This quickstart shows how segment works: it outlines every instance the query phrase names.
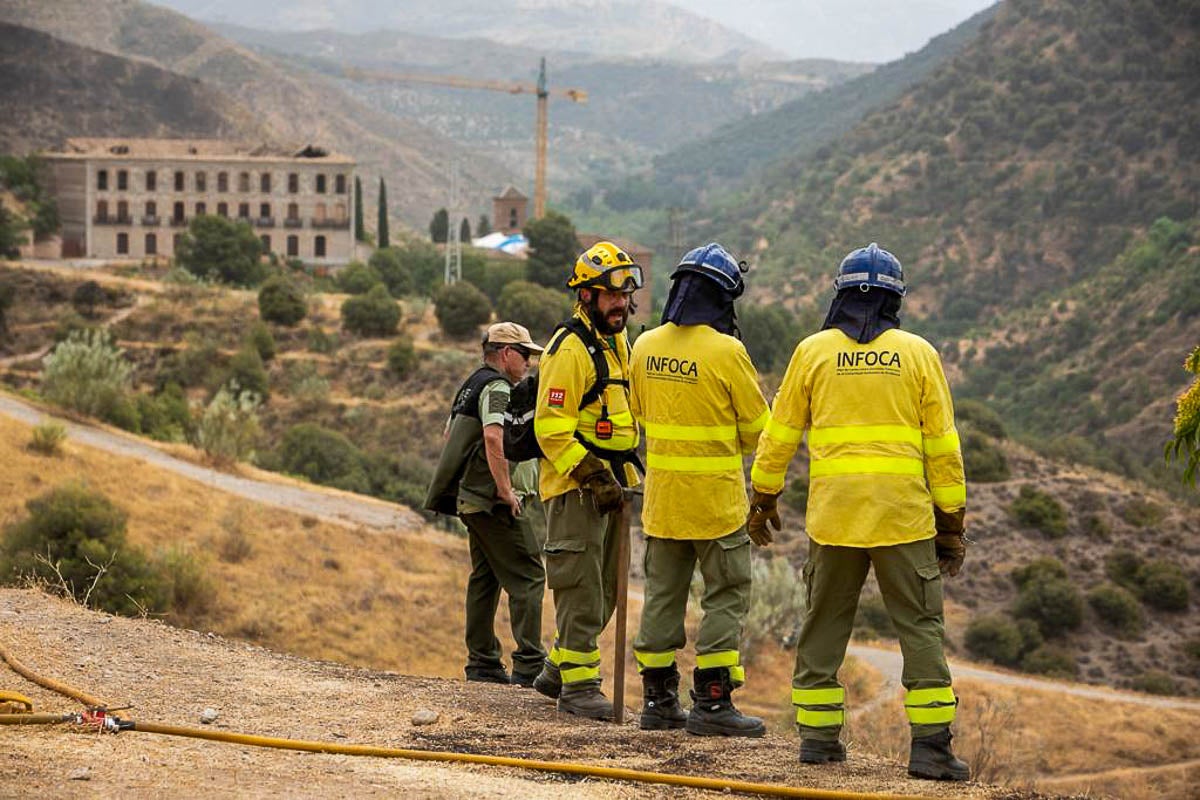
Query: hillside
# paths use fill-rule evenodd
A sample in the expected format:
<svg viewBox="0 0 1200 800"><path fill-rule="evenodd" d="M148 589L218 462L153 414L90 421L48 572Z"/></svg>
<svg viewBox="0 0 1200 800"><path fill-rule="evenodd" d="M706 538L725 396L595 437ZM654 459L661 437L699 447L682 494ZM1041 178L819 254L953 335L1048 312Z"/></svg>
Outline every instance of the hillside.
<svg viewBox="0 0 1200 800"><path fill-rule="evenodd" d="M0 84L0 138L8 152L17 153L60 147L68 136L191 136L251 140L263 138L264 132L249 110L200 81L166 71L146 62L130 60L69 43L29 28L0 23L0 72L5 78Z"/></svg>
<svg viewBox="0 0 1200 800"><path fill-rule="evenodd" d="M174 12L142 2L68 0L51 4L28 0L10 0L0 6L0 21L26 26L76 44L120 56L139 59L202 83L252 109L258 123L272 139L286 144L316 142L356 157L366 186L372 185L380 174L393 186L404 186L404 191L394 191L389 208L414 227L425 228L430 210L444 204L446 168L451 158L463 159L463 174L470 184L481 188L481 197L512 180L511 173L487 157L468 152L415 122L397 119L356 102L330 82L315 75L293 72L214 34L204 26Z"/></svg>

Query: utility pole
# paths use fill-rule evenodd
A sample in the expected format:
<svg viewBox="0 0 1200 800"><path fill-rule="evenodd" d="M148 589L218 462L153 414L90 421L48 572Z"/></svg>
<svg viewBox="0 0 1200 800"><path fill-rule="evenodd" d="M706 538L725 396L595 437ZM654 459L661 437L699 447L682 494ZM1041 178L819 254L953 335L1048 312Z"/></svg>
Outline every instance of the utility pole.
<svg viewBox="0 0 1200 800"><path fill-rule="evenodd" d="M546 69L546 59L541 57L536 93L536 130L535 135L536 151L534 205L533 219L542 219L545 213L546 193L546 159L548 128L548 97Z"/></svg>
<svg viewBox="0 0 1200 800"><path fill-rule="evenodd" d="M444 282L448 285L458 282L462 277L461 223L463 216L460 177L460 161L456 159L451 162L449 173L449 193L447 205L448 227L445 248Z"/></svg>
<svg viewBox="0 0 1200 800"><path fill-rule="evenodd" d="M677 256L682 254L683 250L683 222L681 217L683 209L681 207L673 206L668 209L668 236L670 244Z"/></svg>

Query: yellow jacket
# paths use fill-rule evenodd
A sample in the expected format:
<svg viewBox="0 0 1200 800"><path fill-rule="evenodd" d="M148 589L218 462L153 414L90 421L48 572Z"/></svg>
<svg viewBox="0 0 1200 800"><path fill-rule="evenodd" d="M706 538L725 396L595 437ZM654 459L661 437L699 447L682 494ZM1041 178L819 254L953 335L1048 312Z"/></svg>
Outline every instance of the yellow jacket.
<svg viewBox="0 0 1200 800"><path fill-rule="evenodd" d="M650 536L674 539L716 539L738 530L745 522L749 507L744 479L742 455L753 451L770 413L757 381L757 374L742 343L705 325L679 326L669 323L641 335L633 347L631 370L632 408L646 435L646 484L642 515L644 531Z"/></svg>
<svg viewBox="0 0 1200 800"><path fill-rule="evenodd" d="M535 409L534 432L545 456L540 463L540 495L543 502L580 486L569 474L588 452L575 436L577 432L590 443L608 450L633 451L639 443L638 429L629 408L627 388L619 385L607 385L598 400L581 409L577 405L596 379L596 370L591 356L579 336L561 330L551 341L540 361L537 404ZM597 335L606 358L610 380L628 380L628 337L623 331L609 342L607 337ZM596 424L606 412L612 427L611 438L601 439L596 435ZM626 464L627 485L637 485L637 470ZM592 328L586 314L578 307L574 315ZM554 354L549 351L561 336L563 341Z"/></svg>
<svg viewBox="0 0 1200 800"><path fill-rule="evenodd" d="M754 489L775 494L783 489L787 466L807 429L810 464L810 481L806 521L807 533L816 543L870 548L919 540L935 535L933 506L950 513L965 508L966 490L961 452L949 388L936 350L919 336L897 329L887 330L868 344L859 344L834 327L806 338L796 348L772 408L771 418L759 443L751 477Z"/></svg>

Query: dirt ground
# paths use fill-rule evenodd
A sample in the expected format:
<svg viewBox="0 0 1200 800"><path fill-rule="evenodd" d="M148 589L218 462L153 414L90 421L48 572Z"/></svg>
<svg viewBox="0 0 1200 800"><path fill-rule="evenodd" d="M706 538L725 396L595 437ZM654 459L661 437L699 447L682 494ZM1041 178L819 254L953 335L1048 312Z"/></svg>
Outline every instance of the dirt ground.
<svg viewBox="0 0 1200 800"><path fill-rule="evenodd" d="M852 751L847 764L817 768L798 764L795 737L770 734L762 740L699 738L680 732L640 732L631 712L624 727L558 715L552 702L527 689L361 670L279 654L262 648L149 621L112 617L30 590L4 589L0 591L0 643L27 668L116 705L134 705L118 715L136 721L335 743L483 754L752 781L821 789L917 796L1010 799L1045 796L977 784L951 785L909 779L901 764ZM291 752L132 731L110 736L64 726L0 726L0 797L67 798L107 794L138 797L210 795L248 797L408 796L423 797L705 797L714 793L691 789L615 782L503 767L431 763L407 760ZM78 703L43 689L5 668L0 671L0 688L30 696L39 712L78 711ZM439 718L429 726L413 725L417 711L433 711ZM207 708L219 714L209 726L199 721Z"/></svg>

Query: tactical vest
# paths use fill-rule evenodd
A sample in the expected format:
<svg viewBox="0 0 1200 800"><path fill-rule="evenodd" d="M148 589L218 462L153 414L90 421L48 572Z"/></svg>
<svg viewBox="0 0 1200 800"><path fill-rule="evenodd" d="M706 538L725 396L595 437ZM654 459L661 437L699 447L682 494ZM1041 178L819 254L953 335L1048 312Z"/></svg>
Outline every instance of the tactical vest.
<svg viewBox="0 0 1200 800"><path fill-rule="evenodd" d="M457 502L459 497L475 505L488 508L497 503L497 488L488 465L484 444L479 401L485 387L498 380L508 381L504 375L490 366L483 366L470 375L456 393L452 406L448 434L424 502L424 508L439 513L458 516Z"/></svg>

